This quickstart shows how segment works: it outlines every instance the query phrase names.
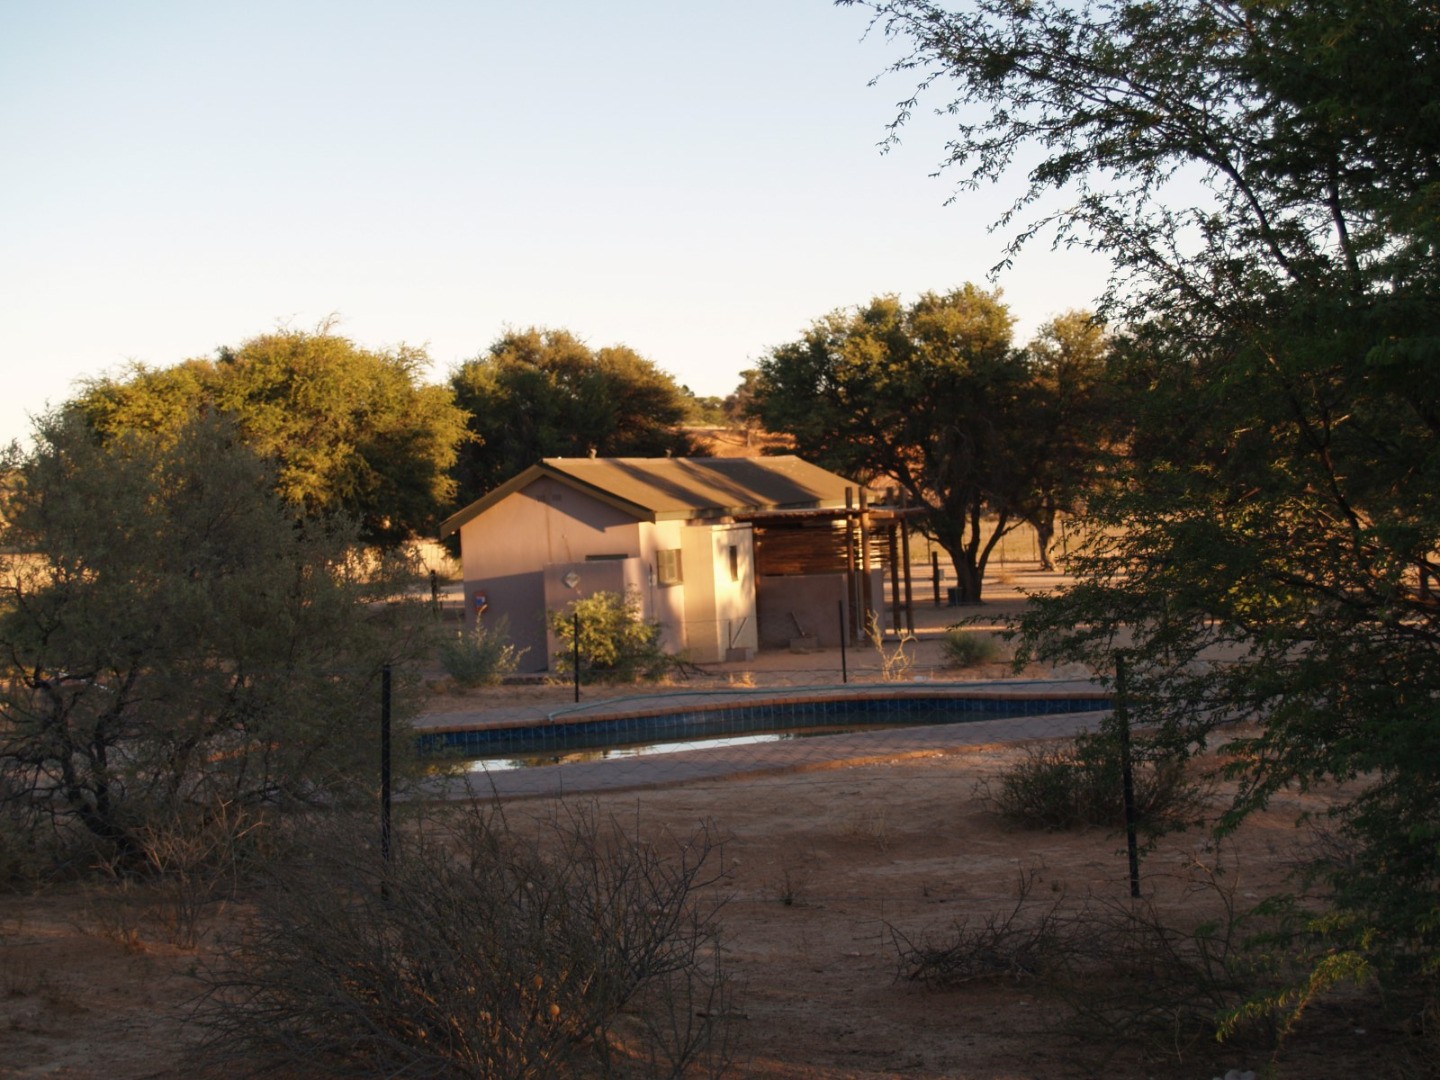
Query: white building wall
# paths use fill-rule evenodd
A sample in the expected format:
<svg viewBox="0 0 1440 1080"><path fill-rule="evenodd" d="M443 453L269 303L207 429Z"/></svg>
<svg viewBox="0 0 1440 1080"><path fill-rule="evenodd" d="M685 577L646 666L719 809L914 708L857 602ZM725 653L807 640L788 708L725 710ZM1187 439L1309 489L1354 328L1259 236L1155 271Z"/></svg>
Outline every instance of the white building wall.
<svg viewBox="0 0 1440 1080"><path fill-rule="evenodd" d="M660 645L666 652L681 653L687 649L687 629L684 616L691 569L683 554L683 536L694 528L681 521L662 521L642 524L639 531L641 556L646 565L646 581L644 589L644 605L646 617L658 622L661 628ZM681 582L666 585L661 579L660 551L681 550Z"/></svg>
<svg viewBox="0 0 1440 1080"><path fill-rule="evenodd" d="M686 630L688 655L697 662L719 662L736 655L752 656L759 643L754 608L754 560L753 533L749 525L723 524L710 526L693 526L686 530L683 540L686 564L695 568L693 574L687 570L686 593Z"/></svg>

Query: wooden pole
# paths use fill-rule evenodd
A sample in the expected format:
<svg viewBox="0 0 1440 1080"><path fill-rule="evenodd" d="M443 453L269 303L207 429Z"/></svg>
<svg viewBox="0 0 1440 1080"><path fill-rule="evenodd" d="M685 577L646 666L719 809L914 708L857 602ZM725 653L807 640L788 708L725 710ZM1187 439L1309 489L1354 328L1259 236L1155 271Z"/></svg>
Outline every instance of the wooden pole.
<svg viewBox="0 0 1440 1080"><path fill-rule="evenodd" d="M891 574L890 604L892 628L898 636L901 629L901 601L899 575L900 565L896 525L892 523L887 530L888 536L888 545Z"/></svg>
<svg viewBox="0 0 1440 1080"><path fill-rule="evenodd" d="M858 641L858 630L857 615L859 594L856 577L854 500L853 488L847 487L845 491L846 513L846 577L848 600L850 611L848 630L851 643Z"/></svg>
<svg viewBox="0 0 1440 1080"><path fill-rule="evenodd" d="M911 564L910 531L908 525L908 501L906 493L902 490L900 496L901 522L902 563L904 570L904 601L907 630L912 636L915 632Z"/></svg>
<svg viewBox="0 0 1440 1080"><path fill-rule="evenodd" d="M859 490L859 526L862 615L862 627L868 628L870 615L874 608L873 587L870 570L869 534L870 530L867 490L861 486Z"/></svg>

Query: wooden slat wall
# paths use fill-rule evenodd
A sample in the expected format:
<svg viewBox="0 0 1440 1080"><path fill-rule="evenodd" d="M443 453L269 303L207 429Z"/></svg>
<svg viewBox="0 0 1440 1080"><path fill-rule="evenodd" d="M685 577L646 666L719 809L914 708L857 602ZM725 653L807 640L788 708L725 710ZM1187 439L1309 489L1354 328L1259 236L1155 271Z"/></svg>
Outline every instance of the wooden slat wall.
<svg viewBox="0 0 1440 1080"><path fill-rule="evenodd" d="M829 573L845 573L847 565L845 547L846 533L844 520L781 526L769 525L755 527L757 573L763 576ZM870 564L873 569L889 565L888 543L885 539L886 526L871 527ZM857 528L855 535L856 566L859 562Z"/></svg>

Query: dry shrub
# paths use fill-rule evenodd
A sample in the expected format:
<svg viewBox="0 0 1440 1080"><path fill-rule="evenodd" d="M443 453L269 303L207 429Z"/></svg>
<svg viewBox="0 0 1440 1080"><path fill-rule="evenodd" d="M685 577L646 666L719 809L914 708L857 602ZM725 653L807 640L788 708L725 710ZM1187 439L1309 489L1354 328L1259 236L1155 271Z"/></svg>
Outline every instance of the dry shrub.
<svg viewBox="0 0 1440 1080"><path fill-rule="evenodd" d="M713 833L705 827L660 849L592 811L556 810L530 836L517 833L498 810L470 806L405 831L388 864L353 831L321 839L311 860L278 877L259 897L256 917L207 977L210 989L198 1017L209 1028L208 1053L218 1063L279 1064L312 1075L460 1076L489 1078L615 1075L665 1076L718 1075L726 1064L730 986L717 948L716 903L699 895L712 881Z"/></svg>
<svg viewBox="0 0 1440 1080"><path fill-rule="evenodd" d="M31 887L46 874L49 862L36 834L28 825L13 799L16 791L0 776L0 892L20 891Z"/></svg>
<svg viewBox="0 0 1440 1080"><path fill-rule="evenodd" d="M1038 744L1026 748L1023 760L1001 773L996 782L983 784L983 794L1006 819L1025 828L1057 830L1095 826L1115 828L1125 827L1121 754L1116 740L1104 736L1083 735L1058 744ZM1136 760L1132 767L1137 822L1152 834L1185 824L1202 813L1211 791L1208 784L1195 780L1182 760Z"/></svg>
<svg viewBox="0 0 1440 1080"><path fill-rule="evenodd" d="M501 616L489 627L479 623L472 628L447 629L441 633L437 645L437 654L442 667L458 686L469 688L498 685L516 670L526 650L513 645L509 638L508 619Z"/></svg>
<svg viewBox="0 0 1440 1080"><path fill-rule="evenodd" d="M899 634L893 647L887 647L884 629L879 615L873 611L868 611L865 620L865 632L880 661L882 682L904 681L910 677L915 661L914 650L917 640L913 633Z"/></svg>
<svg viewBox="0 0 1440 1080"><path fill-rule="evenodd" d="M1221 900L1219 917L1182 928L1164 920L1150 901L1120 901L1091 897L1068 903L1065 898L1036 898L1033 873L1022 881L1018 899L1010 910L975 925L962 919L945 935L915 943L892 929L900 976L942 988L980 980L1024 980L1063 1006L1067 1028L1087 1052L1103 1059L1116 1052L1131 1051L1183 1061L1203 1043L1212 1045L1226 1013L1239 1007L1256 986L1257 964L1240 946L1248 916L1234 908L1234 887L1208 876L1212 899Z"/></svg>
<svg viewBox="0 0 1440 1080"><path fill-rule="evenodd" d="M958 919L946 934L913 940L893 926L887 927L898 960L898 977L922 982L932 987L945 988L972 982L1002 979L1021 980L1038 976L1051 964L1054 953L1064 945L1066 936L1075 929L1063 919L1060 901L1053 901L1047 909L1041 909L1032 896L1035 873L1022 877L1017 902L1007 912L991 914L975 925L967 918Z"/></svg>
<svg viewBox="0 0 1440 1080"><path fill-rule="evenodd" d="M963 623L948 627L941 640L941 652L948 666L959 668L968 668L1002 659L1003 651L1001 644L994 634L983 631L968 629Z"/></svg>
<svg viewBox="0 0 1440 1080"><path fill-rule="evenodd" d="M1022 981L1061 1007L1062 1022L1089 1074L1101 1075L1114 1055L1225 1070L1222 1059L1252 1057L1258 1049L1275 1056L1299 1013L1293 990L1311 981L1316 946L1290 912L1270 903L1243 904L1236 867L1194 861L1184 870L1182 894L1173 911L1163 910L1151 899L1037 897L1034 872L1023 879L1012 908L979 921L959 919L945 932L914 939L890 927L900 977L941 989L978 981Z"/></svg>

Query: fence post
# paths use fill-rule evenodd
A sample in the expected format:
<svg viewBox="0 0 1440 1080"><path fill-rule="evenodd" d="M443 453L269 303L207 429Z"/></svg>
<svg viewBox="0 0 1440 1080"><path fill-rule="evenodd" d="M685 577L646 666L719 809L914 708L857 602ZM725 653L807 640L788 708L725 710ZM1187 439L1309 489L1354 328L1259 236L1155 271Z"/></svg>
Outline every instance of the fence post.
<svg viewBox="0 0 1440 1080"><path fill-rule="evenodd" d="M573 639L574 643L573 654L574 680L574 700L577 704L580 700L581 675L580 670L580 616L578 610L574 613L573 632Z"/></svg>
<svg viewBox="0 0 1440 1080"><path fill-rule="evenodd" d="M1116 674L1115 715L1121 754L1122 782L1130 881L1130 894L1133 899L1141 896L1139 874L1138 840L1127 699L1125 661L1124 653L1117 653L1115 659Z"/></svg>
<svg viewBox="0 0 1440 1080"><path fill-rule="evenodd" d="M391 777L392 773L391 742L392 681L391 666L387 663L382 666L381 677L381 839L382 860L388 865L391 857Z"/></svg>
<svg viewBox="0 0 1440 1080"><path fill-rule="evenodd" d="M842 683L848 684L848 667L846 647L846 623L844 609L844 601L837 601L837 612L840 635L840 648L842 664Z"/></svg>

